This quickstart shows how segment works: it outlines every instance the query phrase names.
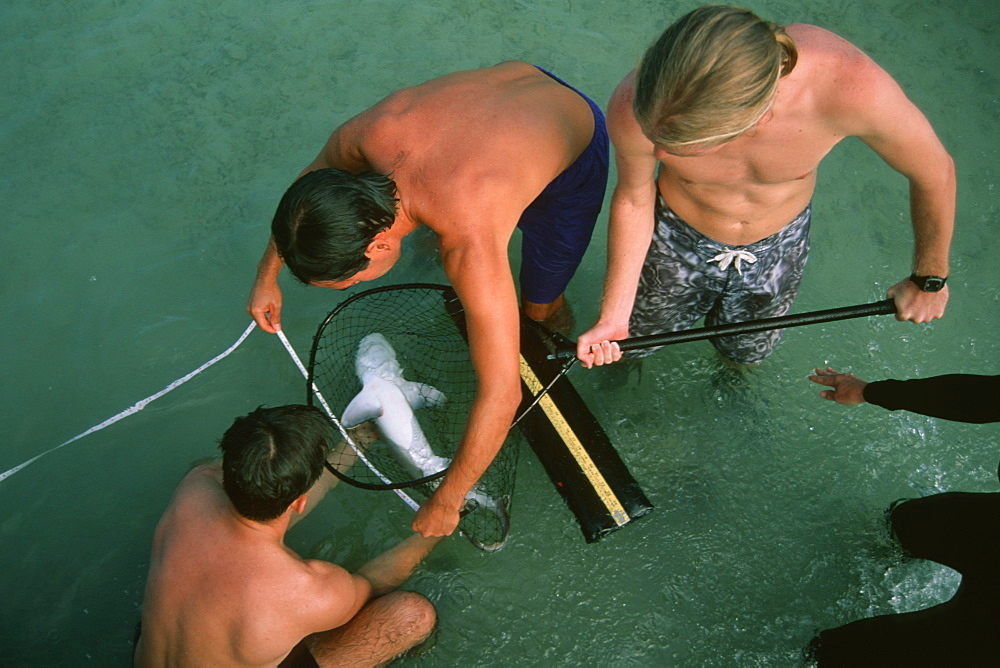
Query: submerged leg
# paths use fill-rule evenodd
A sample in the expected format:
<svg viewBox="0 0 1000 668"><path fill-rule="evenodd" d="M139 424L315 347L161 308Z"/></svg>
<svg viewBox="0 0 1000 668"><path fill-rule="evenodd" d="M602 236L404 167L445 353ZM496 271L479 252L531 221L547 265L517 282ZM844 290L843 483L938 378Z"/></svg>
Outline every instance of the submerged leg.
<svg viewBox="0 0 1000 668"><path fill-rule="evenodd" d="M548 329L557 332L566 336L570 336L575 325L575 321L572 310L566 301L564 295L560 295L555 301L545 304L538 304L522 298L522 308L526 316L532 320L543 325Z"/></svg>

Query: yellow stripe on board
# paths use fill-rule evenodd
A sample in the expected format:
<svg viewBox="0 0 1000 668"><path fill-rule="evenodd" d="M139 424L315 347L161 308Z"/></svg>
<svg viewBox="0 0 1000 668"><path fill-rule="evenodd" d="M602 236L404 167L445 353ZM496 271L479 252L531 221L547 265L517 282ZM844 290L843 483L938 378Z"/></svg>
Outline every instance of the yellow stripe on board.
<svg viewBox="0 0 1000 668"><path fill-rule="evenodd" d="M604 477L584 448L576 434L550 396L546 394L538 403L606 507L618 526L622 526L630 521L628 514ZM533 396L537 396L544 388L534 371L522 355L520 359L520 368L522 380L526 383Z"/></svg>

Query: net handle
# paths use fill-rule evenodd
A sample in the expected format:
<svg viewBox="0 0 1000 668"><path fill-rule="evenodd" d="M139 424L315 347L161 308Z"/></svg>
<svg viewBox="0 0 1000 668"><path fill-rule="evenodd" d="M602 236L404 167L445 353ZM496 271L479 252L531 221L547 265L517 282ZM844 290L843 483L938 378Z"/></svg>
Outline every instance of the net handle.
<svg viewBox="0 0 1000 668"><path fill-rule="evenodd" d="M755 333L763 331L876 315L897 313L894 299L886 299L876 302L793 315L787 315L744 322L710 326L673 332L628 338L617 342L620 350L625 351L707 339L723 336ZM576 349L567 347L548 355L549 359L568 359L576 356Z"/></svg>

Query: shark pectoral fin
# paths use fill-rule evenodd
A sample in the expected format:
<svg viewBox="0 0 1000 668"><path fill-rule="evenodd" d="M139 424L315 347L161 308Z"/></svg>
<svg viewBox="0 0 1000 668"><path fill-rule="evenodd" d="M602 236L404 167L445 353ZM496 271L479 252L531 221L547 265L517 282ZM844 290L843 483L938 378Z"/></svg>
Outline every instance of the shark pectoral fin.
<svg viewBox="0 0 1000 668"><path fill-rule="evenodd" d="M411 407L415 410L419 409L425 406L435 407L443 404L446 400L444 393L429 385L422 383L411 381L405 381L400 384L400 388Z"/></svg>
<svg viewBox="0 0 1000 668"><path fill-rule="evenodd" d="M341 421L345 428L350 428L372 419L381 417L383 413L382 405L378 393L371 391L367 388L363 388L351 401L344 410Z"/></svg>

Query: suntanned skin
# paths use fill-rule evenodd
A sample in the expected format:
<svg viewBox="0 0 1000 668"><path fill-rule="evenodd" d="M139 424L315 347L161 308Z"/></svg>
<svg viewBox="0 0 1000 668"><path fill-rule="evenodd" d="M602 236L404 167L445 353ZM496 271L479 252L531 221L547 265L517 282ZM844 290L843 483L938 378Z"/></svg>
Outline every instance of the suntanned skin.
<svg viewBox="0 0 1000 668"><path fill-rule="evenodd" d="M401 239L423 223L437 233L444 269L466 312L472 361L478 377L477 391L462 441L443 481L414 517L413 528L425 536L452 534L465 496L490 464L503 442L520 400L518 299L507 255L508 244L521 213L554 178L571 165L590 143L594 129L593 113L584 99L527 63L510 61L485 69L453 73L392 94L336 129L320 154L302 173L330 166L355 173L371 170L393 176L400 200L395 223L377 236L368 249L369 267L343 282L317 284L338 290L384 275L399 257ZM272 240L260 264L248 311L266 332L280 327L281 296L276 281L282 265ZM526 314L541 321L562 307L562 296L549 305L523 303Z"/></svg>
<svg viewBox="0 0 1000 668"><path fill-rule="evenodd" d="M634 70L614 90L607 113L610 138L615 149L618 180L610 206L607 276L599 321L578 339L578 356L586 367L613 362L622 356L615 342L628 337L628 325L643 261L652 236L657 186L671 208L687 223L706 236L728 245L745 245L766 238L795 218L812 199L819 162L843 138L856 135L889 165L909 179L911 215L915 240L913 271L919 275L948 276L948 255L954 223L956 181L953 162L922 113L910 102L894 80L856 47L830 32L815 26L796 24L785 28L797 45L798 61L791 73L780 80L771 110L750 130L724 144L713 147L688 146L671 154L644 135L633 114ZM897 319L922 323L942 316L949 296L947 286L940 293L925 293L907 279L887 290L897 307Z"/></svg>
<svg viewBox="0 0 1000 668"><path fill-rule="evenodd" d="M393 603L406 603L407 592L395 592L380 599L371 600L399 586L439 539L414 535L352 574L330 562L302 558L283 544L283 536L292 522L303 515L335 481L327 471L310 492L299 497L279 519L265 523L245 519L236 512L223 490L220 464L208 464L193 469L181 482L156 529L143 606L142 633L135 655L135 666L276 666L300 640L316 633L308 641L316 658L328 652L351 665L373 665L387 660L415 643L407 628L390 628L386 621ZM363 646L351 643L353 638L367 638ZM426 602L427 613L433 617L433 608Z"/></svg>

